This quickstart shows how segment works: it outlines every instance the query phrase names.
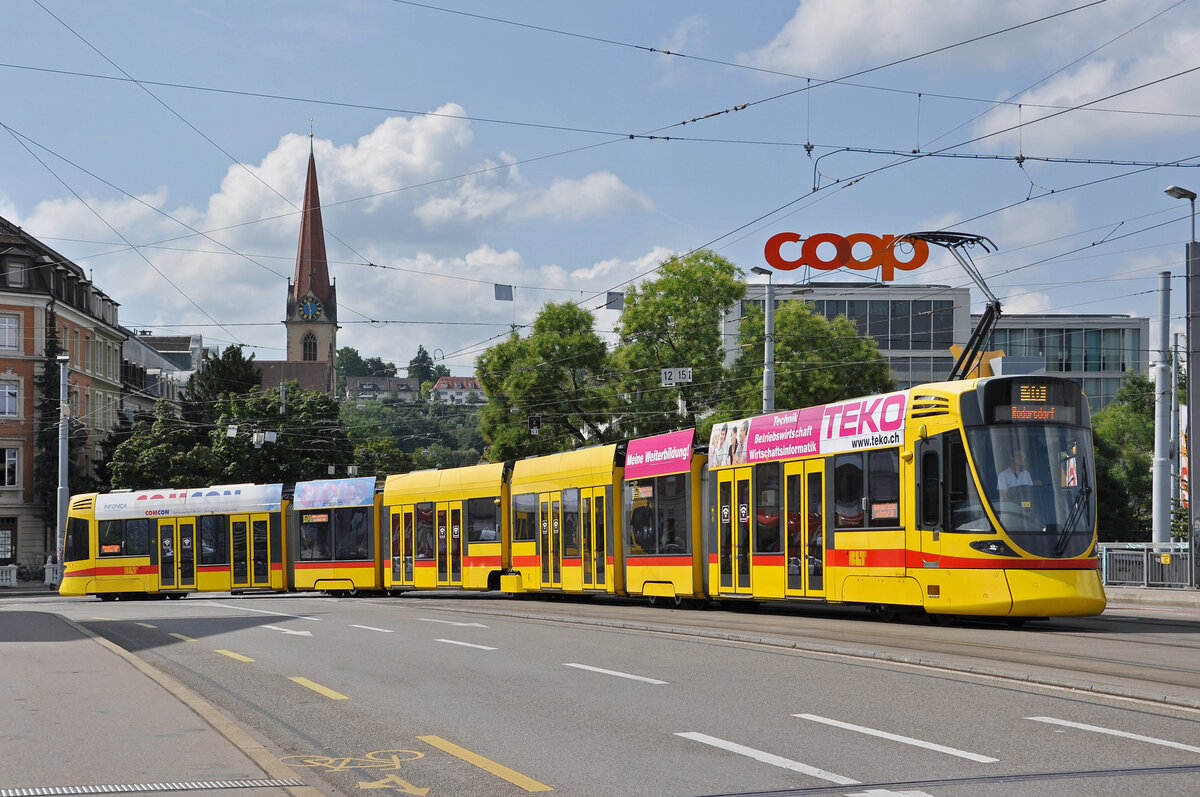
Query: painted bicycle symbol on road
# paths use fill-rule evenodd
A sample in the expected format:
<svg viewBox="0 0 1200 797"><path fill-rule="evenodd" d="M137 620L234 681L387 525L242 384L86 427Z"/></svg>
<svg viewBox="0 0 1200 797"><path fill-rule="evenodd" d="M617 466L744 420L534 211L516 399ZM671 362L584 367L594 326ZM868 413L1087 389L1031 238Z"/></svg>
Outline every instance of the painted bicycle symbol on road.
<svg viewBox="0 0 1200 797"><path fill-rule="evenodd" d="M394 773L400 771L403 763L423 758L425 753L409 750L381 750L368 753L361 757L311 755L299 755L286 757L281 760L290 766L319 769L325 773L349 772L356 770L371 770ZM429 788L418 788L394 774L388 774L378 781L357 782L358 788L373 790L387 789L399 793L424 797L429 793Z"/></svg>

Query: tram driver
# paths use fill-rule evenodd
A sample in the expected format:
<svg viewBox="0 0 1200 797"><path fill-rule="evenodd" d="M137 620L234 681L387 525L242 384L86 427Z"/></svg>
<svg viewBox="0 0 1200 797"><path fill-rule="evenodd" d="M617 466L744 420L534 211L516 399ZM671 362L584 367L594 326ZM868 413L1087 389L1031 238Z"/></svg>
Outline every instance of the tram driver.
<svg viewBox="0 0 1200 797"><path fill-rule="evenodd" d="M1025 466L1025 455L1021 449L1013 449L1010 455L1010 466L999 473L997 485L1001 499L1010 497L1010 491L1014 491L1020 487L1033 485L1031 472Z"/></svg>

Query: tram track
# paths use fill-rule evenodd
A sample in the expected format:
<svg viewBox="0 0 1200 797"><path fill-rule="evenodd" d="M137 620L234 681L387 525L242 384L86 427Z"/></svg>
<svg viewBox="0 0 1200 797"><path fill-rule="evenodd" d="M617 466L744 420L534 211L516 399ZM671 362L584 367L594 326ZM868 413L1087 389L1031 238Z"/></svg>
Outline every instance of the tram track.
<svg viewBox="0 0 1200 797"><path fill-rule="evenodd" d="M1078 689L1200 710L1200 667L1194 666L1196 645L1153 642L1154 633L1116 633L1089 627L1013 629L968 621L955 625L918 626L914 623L891 623L857 617L831 617L827 607L819 615L778 612L669 612L642 606L601 602L524 602L505 606L505 599L435 600L438 610L556 622L599 625L627 630L692 635L700 637L935 667L949 671L1018 679L1023 682ZM1176 624L1183 631L1195 628L1193 623L1160 621L1159 626ZM1104 656L1087 650L1089 644L1106 646ZM1117 619L1127 629L1124 618L1088 619L1089 624ZM1001 636L987 640L964 638L983 634ZM1032 639L1043 640L1045 645L1019 644Z"/></svg>

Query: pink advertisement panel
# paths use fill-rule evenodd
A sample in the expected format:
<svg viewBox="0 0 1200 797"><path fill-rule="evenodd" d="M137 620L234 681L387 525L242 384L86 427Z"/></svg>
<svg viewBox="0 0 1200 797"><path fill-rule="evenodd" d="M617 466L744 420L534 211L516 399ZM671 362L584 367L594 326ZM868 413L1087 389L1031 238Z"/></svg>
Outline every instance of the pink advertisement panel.
<svg viewBox="0 0 1200 797"><path fill-rule="evenodd" d="M674 432L630 441L627 451L624 476L626 480L640 479L689 471L695 430L689 429L684 431Z"/></svg>
<svg viewBox="0 0 1200 797"><path fill-rule="evenodd" d="M908 391L893 393L785 412L776 413L714 425L709 445L710 467L756 463L843 452L855 449L903 444L905 419L908 405Z"/></svg>

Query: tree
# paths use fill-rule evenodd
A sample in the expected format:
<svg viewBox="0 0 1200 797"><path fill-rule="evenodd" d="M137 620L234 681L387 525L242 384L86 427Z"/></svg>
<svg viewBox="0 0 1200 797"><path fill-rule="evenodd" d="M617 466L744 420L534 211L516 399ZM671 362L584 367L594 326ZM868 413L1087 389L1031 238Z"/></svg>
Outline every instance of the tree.
<svg viewBox="0 0 1200 797"><path fill-rule="evenodd" d="M432 376L434 364L431 356L423 345L419 345L416 355L409 362L407 373L409 378L417 378L420 385L433 380Z"/></svg>
<svg viewBox="0 0 1200 797"><path fill-rule="evenodd" d="M696 418L717 406L724 384L725 373L721 323L724 315L746 294L743 273L734 264L706 249L680 257L673 257L661 263L658 277L629 288L617 330L621 343L614 357L625 399L622 429L629 436L643 436L695 424ZM693 382L674 388L661 387L662 368L692 367ZM676 408L681 397L686 403L687 415L681 418Z"/></svg>
<svg viewBox="0 0 1200 797"><path fill-rule="evenodd" d="M507 340L488 349L476 361L476 375L490 400L480 415L480 431L488 445L487 456L492 462L608 442L620 436L610 423L614 402L613 388L604 382L611 369L606 345L593 329L595 319L588 311L569 303L549 303L542 308L527 339L513 333ZM541 423L538 435L530 434L530 418L538 417Z"/></svg>
<svg viewBox="0 0 1200 797"><path fill-rule="evenodd" d="M338 348L336 353L335 364L338 394L342 395L345 389L347 377L356 377L368 375L363 359L357 350L351 347Z"/></svg>
<svg viewBox="0 0 1200 797"><path fill-rule="evenodd" d="M183 418L199 426L200 431L207 431L219 413L218 400L228 394L244 394L261 387L262 371L253 363L254 353L246 359L241 345L227 347L219 357L207 357L199 370L192 375L181 396Z"/></svg>
<svg viewBox="0 0 1200 797"><path fill-rule="evenodd" d="M379 356L373 356L363 360L364 376L394 377L397 373L397 368L393 363L383 361Z"/></svg>
<svg viewBox="0 0 1200 797"><path fill-rule="evenodd" d="M46 342L41 370L34 379L35 448L33 482L30 492L37 516L42 520L47 528L53 528L57 515L57 499L59 452L61 366L57 358L63 351L58 334L57 315L52 305L46 312ZM88 441L87 429L73 418L68 419L68 490L70 494L91 491L96 487L79 463L79 451Z"/></svg>
<svg viewBox="0 0 1200 797"><path fill-rule="evenodd" d="M1150 541L1152 533L1152 478L1151 465L1154 439L1154 389L1150 380L1139 374L1130 374L1125 380L1111 403L1093 416L1093 436L1096 465L1098 531L1100 541Z"/></svg>
<svg viewBox="0 0 1200 797"><path fill-rule="evenodd" d="M775 310L775 407L782 409L799 408L896 390L889 366L874 339L859 334L853 323L843 316L830 321L812 311L803 301L788 301ZM766 317L761 309L751 308L742 319L739 337L740 354L732 370L732 379L722 403L723 416L713 420L726 420L760 413L762 409L763 346Z"/></svg>
<svg viewBox="0 0 1200 797"><path fill-rule="evenodd" d="M212 461L211 448L205 444L197 444L197 438L193 427L181 418L173 405L166 398L156 401L152 417L136 421L128 438L117 446L106 464L111 489L147 489L163 487L183 488L209 484L210 465Z"/></svg>

